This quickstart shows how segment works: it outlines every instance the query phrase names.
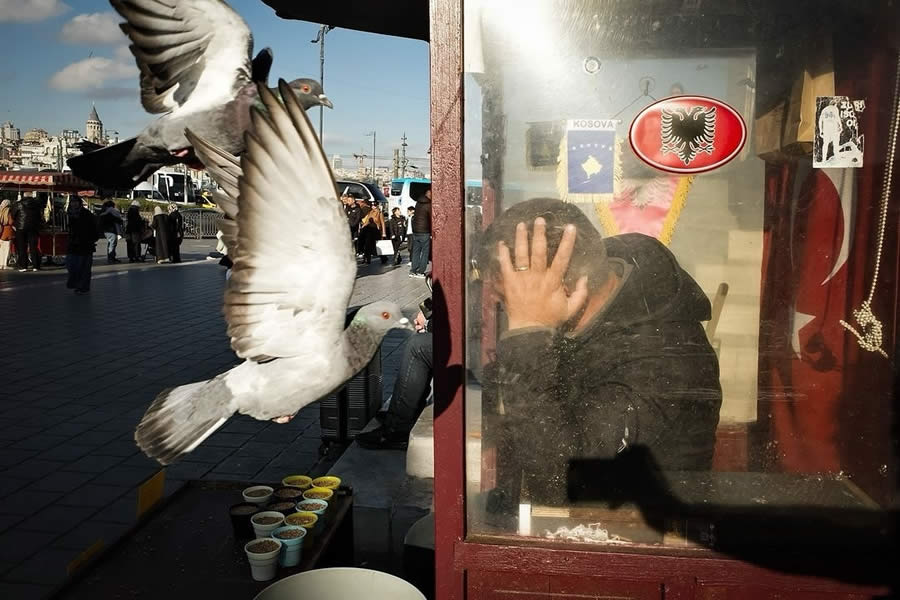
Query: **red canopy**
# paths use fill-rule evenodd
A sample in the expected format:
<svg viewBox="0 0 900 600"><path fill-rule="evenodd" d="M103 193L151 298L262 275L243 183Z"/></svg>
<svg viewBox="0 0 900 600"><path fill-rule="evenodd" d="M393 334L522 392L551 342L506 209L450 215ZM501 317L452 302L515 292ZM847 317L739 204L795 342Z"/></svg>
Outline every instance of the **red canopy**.
<svg viewBox="0 0 900 600"><path fill-rule="evenodd" d="M84 190L94 190L96 186L69 173L49 172L34 172L0 171L0 187L12 187L28 191L34 191L45 190L59 192L76 192Z"/></svg>

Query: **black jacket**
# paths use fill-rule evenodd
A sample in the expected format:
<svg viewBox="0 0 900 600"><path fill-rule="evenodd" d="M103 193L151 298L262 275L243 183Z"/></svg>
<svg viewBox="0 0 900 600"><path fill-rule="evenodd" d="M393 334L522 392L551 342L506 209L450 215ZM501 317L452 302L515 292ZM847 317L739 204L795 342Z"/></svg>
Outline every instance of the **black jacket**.
<svg viewBox="0 0 900 600"><path fill-rule="evenodd" d="M412 233L431 233L432 225L432 219L431 215L432 207L431 199L424 195L417 199L414 214L412 218Z"/></svg>
<svg viewBox="0 0 900 600"><path fill-rule="evenodd" d="M184 226L183 217L179 210L174 210L168 214L167 224L169 228L170 241L176 241L180 243L183 239L184 235Z"/></svg>
<svg viewBox="0 0 900 600"><path fill-rule="evenodd" d="M391 217L388 223L390 234L392 238L401 239L406 235L407 220L402 216L391 216Z"/></svg>
<svg viewBox="0 0 900 600"><path fill-rule="evenodd" d="M550 497L566 488L566 465L571 458L610 458L629 445L646 445L663 470L705 470L711 467L721 399L718 361L700 322L710 318L710 303L701 288L678 264L672 253L655 239L641 234L627 234L604 239L612 267L623 280L602 313L577 334L561 334L553 330L536 328L504 335L497 346L497 362L487 368L488 402L502 400L505 414L498 446L506 472L502 475L507 487L517 489L516 478L524 473L527 490Z"/></svg>
<svg viewBox="0 0 900 600"><path fill-rule="evenodd" d="M135 206L130 206L126 214L126 223L125 230L126 234L137 233L143 233L146 227L146 223L140 213L139 207Z"/></svg>
<svg viewBox="0 0 900 600"><path fill-rule="evenodd" d="M117 225L123 224L123 219L117 214L112 212L108 209L104 209L99 216L99 227L102 233L118 233Z"/></svg>
<svg viewBox="0 0 900 600"><path fill-rule="evenodd" d="M357 230L362 216L360 207L354 202L350 205L344 205L344 211L347 216L350 227L355 231Z"/></svg>
<svg viewBox="0 0 900 600"><path fill-rule="evenodd" d="M40 201L35 198L24 198L16 203L13 211L13 215L14 226L17 231L34 232L39 231L42 222Z"/></svg>
<svg viewBox="0 0 900 600"><path fill-rule="evenodd" d="M78 256L87 256L92 255L95 251L96 247L95 243L99 237L98 229L95 218L92 212L82 207L78 214L77 218L70 218L69 223L69 232L67 254Z"/></svg>

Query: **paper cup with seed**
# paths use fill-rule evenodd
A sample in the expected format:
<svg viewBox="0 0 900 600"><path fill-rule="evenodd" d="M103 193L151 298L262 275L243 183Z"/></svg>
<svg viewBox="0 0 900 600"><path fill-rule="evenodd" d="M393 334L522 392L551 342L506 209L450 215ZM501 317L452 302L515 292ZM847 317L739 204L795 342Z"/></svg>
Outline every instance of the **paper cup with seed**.
<svg viewBox="0 0 900 600"><path fill-rule="evenodd" d="M245 502L263 505L268 503L274 491L272 487L261 485L257 486L252 486L243 490L242 494Z"/></svg>
<svg viewBox="0 0 900 600"><path fill-rule="evenodd" d="M284 478L281 482L283 486L297 488L303 490L308 489L312 484L312 479L305 475L292 475Z"/></svg>
<svg viewBox="0 0 900 600"><path fill-rule="evenodd" d="M275 502L290 501L295 503L301 500L304 490L294 487L281 487L274 490L271 500L271 502Z"/></svg>
<svg viewBox="0 0 900 600"><path fill-rule="evenodd" d="M274 578L276 574L278 561L282 546L282 541L275 538L268 537L264 538L257 538L247 543L244 547L245 552L251 565L251 573L254 580L259 581L268 581Z"/></svg>
<svg viewBox="0 0 900 600"><path fill-rule="evenodd" d="M312 486L314 487L325 488L335 490L339 487L341 483L341 479L339 477L331 475L327 475L325 476L319 477L312 480Z"/></svg>
<svg viewBox="0 0 900 600"><path fill-rule="evenodd" d="M284 524L284 514L276 511L262 511L251 516L251 521L256 537L268 537L274 529L278 528Z"/></svg>
<svg viewBox="0 0 900 600"><path fill-rule="evenodd" d="M244 502L230 506L229 511L236 539L247 539L255 537L254 531L250 520L252 516L261 510L258 504Z"/></svg>
<svg viewBox="0 0 900 600"><path fill-rule="evenodd" d="M324 528L326 521L325 515L329 505L328 501L316 499L304 499L296 505L295 510L301 512L311 512L317 515L318 519L317 523L320 528Z"/></svg>
<svg viewBox="0 0 900 600"><path fill-rule="evenodd" d="M307 531L304 527L287 525L274 529L271 535L274 539L278 539L282 543L282 547L279 557L278 564L283 567L289 567L296 566L300 561L303 543L304 539L307 535Z"/></svg>
<svg viewBox="0 0 900 600"><path fill-rule="evenodd" d="M334 493L331 489L319 487L313 487L303 492L303 498L309 500L316 499L321 500L330 501Z"/></svg>
<svg viewBox="0 0 900 600"><path fill-rule="evenodd" d="M318 516L314 513L302 511L299 511L285 517L285 525L301 526L305 528L310 536L314 535L318 520Z"/></svg>
<svg viewBox="0 0 900 600"><path fill-rule="evenodd" d="M274 511L279 512L283 514L290 514L297 511L296 505L293 501L287 500L289 501L282 501L276 502L274 501L270 504L266 506L264 510L269 511Z"/></svg>

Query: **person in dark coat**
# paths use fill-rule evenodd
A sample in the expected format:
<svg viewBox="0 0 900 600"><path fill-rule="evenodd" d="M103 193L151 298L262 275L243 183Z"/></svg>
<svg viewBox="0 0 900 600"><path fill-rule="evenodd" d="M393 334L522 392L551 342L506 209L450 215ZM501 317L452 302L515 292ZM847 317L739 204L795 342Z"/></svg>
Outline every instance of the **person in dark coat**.
<svg viewBox="0 0 900 600"><path fill-rule="evenodd" d="M386 227L381 210L377 207L370 206L368 201L364 201L369 210L365 212L360 223L360 231L359 235L363 258L365 264L370 264L372 256L377 255L377 241L383 239L386 233Z"/></svg>
<svg viewBox="0 0 900 600"><path fill-rule="evenodd" d="M363 257L365 246L367 240L365 235L362 230L364 220L372 209L371 205L365 200L361 198L355 198L355 203L359 210L359 214L360 218L357 230L356 239L356 251L358 257Z"/></svg>
<svg viewBox="0 0 900 600"><path fill-rule="evenodd" d="M99 216L99 226L101 231L107 242L107 262L111 264L120 262L116 256L116 251L118 240L123 235L123 225L124 219L112 200L109 200L103 203L101 212Z"/></svg>
<svg viewBox="0 0 900 600"><path fill-rule="evenodd" d="M351 240L356 248L360 219L361 221L361 211L359 207L356 203L353 197L349 195L349 191L345 188L341 196L341 200L345 214L347 216Z"/></svg>
<svg viewBox="0 0 900 600"><path fill-rule="evenodd" d="M17 256L17 267L20 272L41 270L40 257L38 250L38 240L42 220L40 203L33 192L25 192L24 196L18 200L13 211L13 217L15 232L15 240ZM29 268L29 256L31 265Z"/></svg>
<svg viewBox="0 0 900 600"><path fill-rule="evenodd" d="M83 295L89 293L92 267L93 255L96 250L96 242L100 236L95 218L91 211L84 207L81 197L75 197L70 200L67 208L69 233L66 258L66 266L68 274L67 283L67 288L73 289L76 295Z"/></svg>
<svg viewBox="0 0 900 600"><path fill-rule="evenodd" d="M140 203L136 200L131 203L126 215L125 233L128 257L131 263L144 261L144 257L141 248L143 242L146 229L146 223L140 213Z"/></svg>
<svg viewBox="0 0 900 600"><path fill-rule="evenodd" d="M410 272L411 277L425 278L430 252L432 219L431 221L431 190L429 186L420 198L416 200L415 212L412 218L412 262Z"/></svg>
<svg viewBox="0 0 900 600"><path fill-rule="evenodd" d="M389 231L394 251L394 265L401 265L400 248L405 235L407 224L406 218L403 216L399 207L392 208L392 215L389 222Z"/></svg>
<svg viewBox="0 0 900 600"><path fill-rule="evenodd" d="M154 215L152 223L152 227L154 231L154 253L156 258L157 264L167 263L171 262L169 251L170 245L169 241L170 231L168 221L168 217L163 211L161 207L157 206L154 209Z"/></svg>
<svg viewBox="0 0 900 600"><path fill-rule="evenodd" d="M498 487L515 506L523 484L535 502L564 503L569 459L610 459L629 446L643 446L666 471L710 470L722 397L718 361L700 322L711 318L710 302L698 284L681 268L673 254L655 238L635 233L603 238L577 206L550 199L535 199L512 206L486 230L476 262L503 303L509 327L498 339L495 362L484 369L485 413L499 415L499 400L502 396L503 417L498 415L492 443L498 448Z"/></svg>
<svg viewBox="0 0 900 600"><path fill-rule="evenodd" d="M177 204L170 202L168 206L168 219L169 233L168 231L169 254L173 263L181 263L180 249L184 236L184 224L183 217L178 208Z"/></svg>

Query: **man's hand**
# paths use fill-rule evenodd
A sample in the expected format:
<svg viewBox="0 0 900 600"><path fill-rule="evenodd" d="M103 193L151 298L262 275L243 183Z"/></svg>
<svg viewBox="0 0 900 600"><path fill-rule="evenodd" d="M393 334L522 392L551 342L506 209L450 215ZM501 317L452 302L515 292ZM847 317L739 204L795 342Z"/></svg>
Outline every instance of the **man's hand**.
<svg viewBox="0 0 900 600"><path fill-rule="evenodd" d="M420 332L424 331L427 324L427 321L422 311L419 311L414 320L414 325L416 332Z"/></svg>
<svg viewBox="0 0 900 600"><path fill-rule="evenodd" d="M511 329L535 326L557 328L574 316L587 300L587 276L582 276L577 282L574 290L566 290L563 280L570 261L576 236L576 227L570 224L566 226L558 249L551 265L547 267L546 221L539 217L534 222L532 245L529 259L528 237L525 222L517 225L514 254L515 264L511 258L509 249L503 241L498 244L499 259L502 281L498 282L497 290L502 296Z"/></svg>

